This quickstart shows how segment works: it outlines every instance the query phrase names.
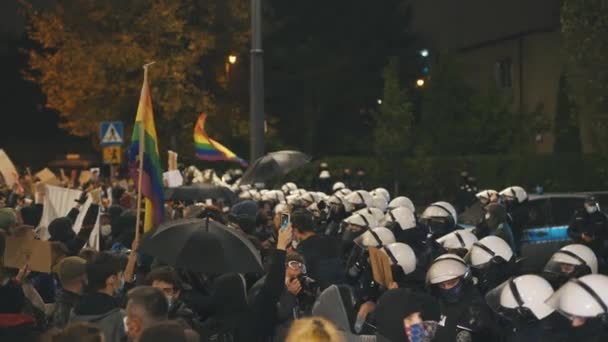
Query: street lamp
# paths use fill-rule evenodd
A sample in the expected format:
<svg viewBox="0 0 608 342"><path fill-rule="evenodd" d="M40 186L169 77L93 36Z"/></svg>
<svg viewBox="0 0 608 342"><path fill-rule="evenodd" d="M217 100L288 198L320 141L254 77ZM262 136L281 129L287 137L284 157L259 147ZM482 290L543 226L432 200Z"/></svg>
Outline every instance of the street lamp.
<svg viewBox="0 0 608 342"><path fill-rule="evenodd" d="M380 99L377 100L378 105L381 105L382 104L382 100Z"/></svg>
<svg viewBox="0 0 608 342"><path fill-rule="evenodd" d="M229 55L228 58L228 62L231 64L235 64L237 61L237 56L233 55Z"/></svg>
<svg viewBox="0 0 608 342"><path fill-rule="evenodd" d="M416 85L419 87L423 87L425 83L424 79L419 79L416 81Z"/></svg>
<svg viewBox="0 0 608 342"><path fill-rule="evenodd" d="M420 55L425 58L429 56L429 50L427 49L423 49L419 51Z"/></svg>

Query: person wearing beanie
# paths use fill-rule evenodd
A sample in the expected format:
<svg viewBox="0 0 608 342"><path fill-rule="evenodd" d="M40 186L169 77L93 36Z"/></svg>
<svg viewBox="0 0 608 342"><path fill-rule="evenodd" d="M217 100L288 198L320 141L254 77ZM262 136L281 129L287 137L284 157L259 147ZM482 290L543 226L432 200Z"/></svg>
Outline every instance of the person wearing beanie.
<svg viewBox="0 0 608 342"><path fill-rule="evenodd" d="M256 202L251 200L247 200L240 202L233 206L228 216L231 223L232 223L247 234L253 234L255 228L257 213L258 215L258 206Z"/></svg>
<svg viewBox="0 0 608 342"><path fill-rule="evenodd" d="M71 311L80 303L81 297L86 280L86 260L77 256L72 256L64 259L60 262L57 268L57 274L61 284L61 288L57 296L54 308L50 316L52 325L58 328L62 328L66 326L69 320Z"/></svg>

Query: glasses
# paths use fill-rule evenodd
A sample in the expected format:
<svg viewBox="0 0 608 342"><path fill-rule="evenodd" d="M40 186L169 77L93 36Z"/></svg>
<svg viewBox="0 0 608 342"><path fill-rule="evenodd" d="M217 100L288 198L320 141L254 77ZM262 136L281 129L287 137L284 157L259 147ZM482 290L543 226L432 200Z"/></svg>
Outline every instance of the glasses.
<svg viewBox="0 0 608 342"><path fill-rule="evenodd" d="M291 260L293 261L289 261L287 264L288 267L294 270L301 270L302 273L306 273L306 266L302 263L297 261Z"/></svg>

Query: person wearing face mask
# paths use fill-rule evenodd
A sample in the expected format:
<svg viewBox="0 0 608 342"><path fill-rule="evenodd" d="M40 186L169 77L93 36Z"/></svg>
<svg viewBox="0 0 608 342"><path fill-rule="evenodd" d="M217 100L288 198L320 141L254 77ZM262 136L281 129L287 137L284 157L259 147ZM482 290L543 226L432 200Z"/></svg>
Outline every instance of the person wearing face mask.
<svg viewBox="0 0 608 342"><path fill-rule="evenodd" d="M563 247L553 254L543 269L542 276L550 282L553 287L557 289L569 280L573 278L578 278L585 275L598 273L598 260L592 249L582 244L571 244Z"/></svg>
<svg viewBox="0 0 608 342"><path fill-rule="evenodd" d="M591 248L600 259L605 259L606 252L604 244L608 236L608 217L600 209L599 204L594 196L588 196L585 201L583 209L576 211L568 226L568 235L574 242L585 245Z"/></svg>
<svg viewBox="0 0 608 342"><path fill-rule="evenodd" d="M483 298L470 280L470 269L463 259L454 254L447 254L437 257L427 272L426 281L429 292L441 302L441 319L438 324L437 332L433 341L443 341L447 342L458 341L489 341L498 336L498 329L490 319L490 311Z"/></svg>
<svg viewBox="0 0 608 342"><path fill-rule="evenodd" d="M566 322L555 309L545 303L553 295L554 291L549 282L537 275L529 274L509 279L485 295L486 302L497 315L505 338L505 342L534 342L555 333L556 328Z"/></svg>
<svg viewBox="0 0 608 342"><path fill-rule="evenodd" d="M314 223L312 214L306 210L303 209L294 211L291 215L291 224L295 241L297 246L296 251L306 260L309 276L318 282L322 290L332 284L341 284L344 280L344 272L345 266L342 257L339 241L333 237L316 234L314 228Z"/></svg>
<svg viewBox="0 0 608 342"><path fill-rule="evenodd" d="M557 311L567 319L567 324L560 325L558 332L542 340L543 341L560 342L599 342L608 340L608 276L597 274L590 274L577 279L572 279L557 290L546 302L551 307Z"/></svg>
<svg viewBox="0 0 608 342"><path fill-rule="evenodd" d="M123 259L113 254L106 252L100 252L92 262L87 263L86 272L89 293L85 294L79 304L74 308L73 313L70 318L70 322L88 322L96 324L102 329L106 341L123 341L126 337L125 329L123 320L126 314L120 307L120 302L118 297L125 283L123 271L125 268L125 263Z"/></svg>
<svg viewBox="0 0 608 342"><path fill-rule="evenodd" d="M510 225L509 226L507 212L505 207L497 203L491 203L486 206L486 212L483 221L474 229L474 233L477 237L479 239L489 236L496 236L501 238L508 243L511 249L515 251L516 249L516 245L514 235Z"/></svg>
<svg viewBox="0 0 608 342"><path fill-rule="evenodd" d="M62 260L57 267L57 273L61 284L61 288L56 297L56 301L50 315L51 319L51 323L54 327L61 328L65 327L69 320L71 311L80 303L82 294L86 283L86 260L76 256L72 256Z"/></svg>
<svg viewBox="0 0 608 342"><path fill-rule="evenodd" d="M152 270L146 277L145 284L149 285L162 291L167 300L168 306L168 320L175 320L196 331L200 331L200 321L196 314L190 308L187 303L183 302L180 298L182 287L182 282L174 270L169 267L163 267Z"/></svg>

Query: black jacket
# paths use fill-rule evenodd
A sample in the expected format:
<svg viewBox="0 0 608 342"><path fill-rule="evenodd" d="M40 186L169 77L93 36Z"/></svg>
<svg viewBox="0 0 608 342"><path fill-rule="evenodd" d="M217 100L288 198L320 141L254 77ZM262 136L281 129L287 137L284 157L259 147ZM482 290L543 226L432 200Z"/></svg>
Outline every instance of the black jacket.
<svg viewBox="0 0 608 342"><path fill-rule="evenodd" d="M76 322L81 321L92 323L98 325L101 329L105 337L105 341L110 342L122 342L126 340L126 336L123 319L126 315L119 305L119 301L114 297L101 293L95 292L84 296L71 315L70 322Z"/></svg>
<svg viewBox="0 0 608 342"><path fill-rule="evenodd" d="M444 300L440 299L441 307L441 318L437 332L433 341L443 342L466 341L476 342L479 341L493 341L500 340L498 328L492 319L491 311L486 304L482 296L472 284L466 283L463 288L464 294L457 303L449 303Z"/></svg>
<svg viewBox="0 0 608 342"><path fill-rule="evenodd" d="M258 295L248 304L244 279L239 274L226 274L217 278L215 282L215 290L212 296L212 300L215 310L215 314L203 323L201 329L201 341L222 341L221 336L226 333L230 335L233 342L262 341L273 335L276 313L276 305L284 288L286 251L276 250L270 270Z"/></svg>
<svg viewBox="0 0 608 342"><path fill-rule="evenodd" d="M300 242L297 247L297 252L304 258L307 269L308 275L319 283L321 291L332 284L340 284L344 282L345 270L345 266L342 257L340 245L340 241L332 237L320 235L313 235L305 240Z"/></svg>
<svg viewBox="0 0 608 342"><path fill-rule="evenodd" d="M603 212L599 211L592 214L587 213L584 209L576 211L569 224L568 230L568 234L571 239L577 243L586 245L593 249L596 254L602 255L603 243L608 236L608 217ZM594 238L593 241L589 242L584 241L581 236L583 233Z"/></svg>

